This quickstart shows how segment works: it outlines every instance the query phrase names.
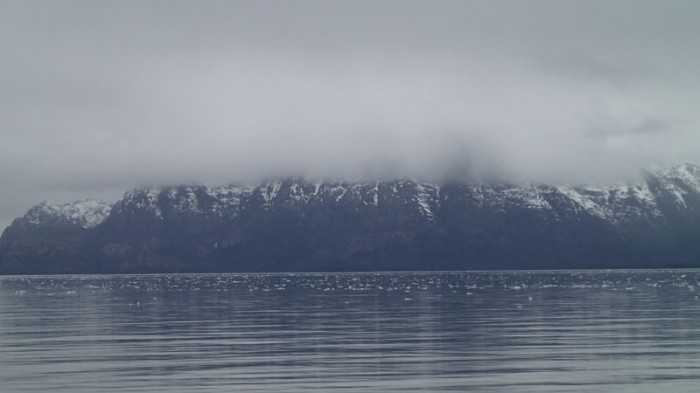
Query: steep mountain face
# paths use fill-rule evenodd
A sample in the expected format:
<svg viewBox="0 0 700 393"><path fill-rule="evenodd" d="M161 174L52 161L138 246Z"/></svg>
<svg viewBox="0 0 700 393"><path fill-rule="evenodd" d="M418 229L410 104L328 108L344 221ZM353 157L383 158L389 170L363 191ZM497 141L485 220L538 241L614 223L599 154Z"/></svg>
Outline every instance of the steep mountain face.
<svg viewBox="0 0 700 393"><path fill-rule="evenodd" d="M256 187L225 186L221 187L188 186L132 190L112 206L91 200L66 205L42 203L17 220L0 236L0 273L249 271L435 270L464 269L700 266L700 169L693 164L647 171L644 183L601 187L573 187L538 185L474 184L435 184L406 180L365 183L313 183L294 178L268 182Z"/></svg>
<svg viewBox="0 0 700 393"><path fill-rule="evenodd" d="M84 253L87 233L103 222L110 212L111 206L101 201L87 200L69 204L59 204L51 202L44 202L32 208L22 217L17 219L5 230L0 238L0 273L15 273L69 272L76 271L96 272L93 256Z"/></svg>

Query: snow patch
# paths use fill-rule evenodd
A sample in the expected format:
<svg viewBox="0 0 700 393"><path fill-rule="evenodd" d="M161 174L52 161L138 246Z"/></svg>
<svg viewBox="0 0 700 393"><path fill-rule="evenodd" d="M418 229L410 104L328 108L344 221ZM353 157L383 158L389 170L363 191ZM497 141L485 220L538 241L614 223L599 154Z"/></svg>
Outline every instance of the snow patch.
<svg viewBox="0 0 700 393"><path fill-rule="evenodd" d="M532 185L526 185L521 187L516 187L505 190L506 198L513 203L520 206L530 209L544 210L553 208L550 204L542 195L539 187Z"/></svg>
<svg viewBox="0 0 700 393"><path fill-rule="evenodd" d="M245 186L227 185L229 186L223 186L208 188L205 191L208 195L214 199L211 209L213 214L220 216L225 214L232 215L236 215L244 198L253 193L253 187Z"/></svg>
<svg viewBox="0 0 700 393"><path fill-rule="evenodd" d="M334 197L336 203L340 201L340 200L344 198L348 190L348 188L343 186L338 185L340 186L335 186L328 188L327 189L328 193L332 196Z"/></svg>
<svg viewBox="0 0 700 393"><path fill-rule="evenodd" d="M260 192L264 200L266 205L270 205L277 196L280 190L282 185L281 181L277 180L266 184L260 188Z"/></svg>
<svg viewBox="0 0 700 393"><path fill-rule="evenodd" d="M58 203L50 201L46 201L31 209L25 216L25 222L34 225L41 225L53 222L60 222L80 225L87 230L95 227L101 223L109 216L112 206L106 202L95 200L86 200L72 203Z"/></svg>
<svg viewBox="0 0 700 393"><path fill-rule="evenodd" d="M379 183L376 183L373 189L373 205L376 207L378 207L379 203Z"/></svg>
<svg viewBox="0 0 700 393"><path fill-rule="evenodd" d="M588 186L584 187L556 187L556 190L570 200L576 212L584 211L589 214L604 219L614 221L627 221L631 219L645 216L658 217L662 216L652 192L646 184L635 184L631 185L620 185L601 187Z"/></svg>
<svg viewBox="0 0 700 393"><path fill-rule="evenodd" d="M690 193L700 194L700 167L690 164L686 164L668 168L656 168L650 171L650 172L658 182L662 189L672 196L676 205L681 208L687 208L686 197L690 191Z"/></svg>
<svg viewBox="0 0 700 393"><path fill-rule="evenodd" d="M179 188L172 188L167 190L167 197L171 202L174 210L178 212L192 212L201 213L199 206L199 202L194 187L181 187Z"/></svg>
<svg viewBox="0 0 700 393"><path fill-rule="evenodd" d="M161 190L154 188L140 188L126 193L121 203L122 206L132 206L140 210L144 210L152 212L158 218L162 219L162 212L158 205L158 200Z"/></svg>
<svg viewBox="0 0 700 393"><path fill-rule="evenodd" d="M435 215L430 205L431 200L439 204L439 186L432 184L423 184L415 181L416 196L415 194L414 200L418 203L420 213L425 216L428 220L433 221L435 220Z"/></svg>

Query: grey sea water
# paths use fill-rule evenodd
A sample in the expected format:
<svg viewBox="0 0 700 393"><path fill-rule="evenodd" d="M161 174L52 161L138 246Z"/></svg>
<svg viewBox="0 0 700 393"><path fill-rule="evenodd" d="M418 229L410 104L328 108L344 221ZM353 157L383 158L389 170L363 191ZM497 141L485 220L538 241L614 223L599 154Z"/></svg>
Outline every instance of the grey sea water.
<svg viewBox="0 0 700 393"><path fill-rule="evenodd" d="M695 288L700 286L700 271L666 271L471 272L465 273L292 274L80 276L17 276L0 278L0 392L391 392L396 391L545 392L695 392L700 386L700 300Z"/></svg>

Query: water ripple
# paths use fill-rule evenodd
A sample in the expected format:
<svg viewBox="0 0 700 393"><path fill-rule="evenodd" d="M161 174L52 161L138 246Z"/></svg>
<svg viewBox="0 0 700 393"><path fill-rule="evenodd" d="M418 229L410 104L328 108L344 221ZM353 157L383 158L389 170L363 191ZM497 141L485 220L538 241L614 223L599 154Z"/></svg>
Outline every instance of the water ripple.
<svg viewBox="0 0 700 393"><path fill-rule="evenodd" d="M700 304L694 289L700 282L700 271L622 271L314 274L149 275L95 276L21 276L0 278L0 390L14 392L122 392L126 391L211 392L302 392L313 391L364 392L416 391L537 392L621 392L694 391L700 380Z"/></svg>

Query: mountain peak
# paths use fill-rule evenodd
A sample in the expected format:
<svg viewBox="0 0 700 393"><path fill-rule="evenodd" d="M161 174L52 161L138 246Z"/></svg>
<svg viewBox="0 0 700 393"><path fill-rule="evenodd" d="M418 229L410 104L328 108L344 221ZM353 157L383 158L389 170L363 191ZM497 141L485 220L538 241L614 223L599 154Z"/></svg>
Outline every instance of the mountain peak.
<svg viewBox="0 0 700 393"><path fill-rule="evenodd" d="M44 201L38 205L29 210L23 218L23 222L29 225L64 224L77 225L86 229L90 229L100 224L109 214L111 210L111 205L103 201L88 199L86 200L69 203L59 203L52 201Z"/></svg>

